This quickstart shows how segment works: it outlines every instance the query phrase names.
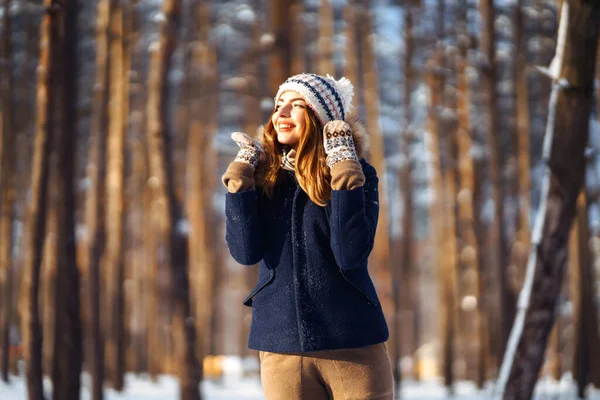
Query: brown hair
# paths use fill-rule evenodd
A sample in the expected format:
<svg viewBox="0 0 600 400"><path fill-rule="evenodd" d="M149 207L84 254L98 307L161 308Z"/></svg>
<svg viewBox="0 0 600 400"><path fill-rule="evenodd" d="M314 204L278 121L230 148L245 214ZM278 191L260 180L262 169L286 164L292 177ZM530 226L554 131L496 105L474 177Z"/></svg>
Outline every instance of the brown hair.
<svg viewBox="0 0 600 400"><path fill-rule="evenodd" d="M305 115L305 131L301 134L295 159L295 173L299 184L313 202L324 207L331 197L331 175L326 163L326 155L323 142L322 126L312 109L307 107ZM284 176L281 168L283 147L277 140L277 134L271 119L270 119L263 133L263 145L266 156L266 162L262 164L257 175L263 177L257 181L267 196L271 197L274 189L279 180Z"/></svg>

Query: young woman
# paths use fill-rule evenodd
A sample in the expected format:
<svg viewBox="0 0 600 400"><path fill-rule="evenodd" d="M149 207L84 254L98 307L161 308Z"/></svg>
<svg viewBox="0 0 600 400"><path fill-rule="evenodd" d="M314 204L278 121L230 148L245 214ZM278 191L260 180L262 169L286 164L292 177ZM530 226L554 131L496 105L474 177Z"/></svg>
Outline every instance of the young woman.
<svg viewBox="0 0 600 400"><path fill-rule="evenodd" d="M226 197L226 240L231 254L236 261L245 265L260 263L258 283L243 303L253 308L248 347L259 351L261 363L261 382L267 399L392 399L393 378L389 359L384 342L388 339L388 330L377 294L367 268L367 259L373 247L379 211L378 194L378 179L375 169L362 158L368 147L367 136L361 124L347 117L353 95L353 88L349 80L308 74L289 77L280 87L275 99L275 108L259 143L243 133L233 133L232 138L241 148L221 180L228 189Z"/></svg>

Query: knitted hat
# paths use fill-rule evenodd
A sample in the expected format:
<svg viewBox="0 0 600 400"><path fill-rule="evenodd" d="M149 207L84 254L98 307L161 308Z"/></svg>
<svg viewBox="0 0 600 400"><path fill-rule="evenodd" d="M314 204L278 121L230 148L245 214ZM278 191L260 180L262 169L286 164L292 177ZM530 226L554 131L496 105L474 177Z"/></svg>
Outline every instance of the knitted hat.
<svg viewBox="0 0 600 400"><path fill-rule="evenodd" d="M290 77L280 86L275 99L275 105L284 92L291 91L295 92L301 95L308 105L316 114L322 124L324 125L333 120L345 120L347 114L352 108L351 102L353 95L353 85L346 77L336 81L330 74L325 77L319 75L303 73Z"/></svg>

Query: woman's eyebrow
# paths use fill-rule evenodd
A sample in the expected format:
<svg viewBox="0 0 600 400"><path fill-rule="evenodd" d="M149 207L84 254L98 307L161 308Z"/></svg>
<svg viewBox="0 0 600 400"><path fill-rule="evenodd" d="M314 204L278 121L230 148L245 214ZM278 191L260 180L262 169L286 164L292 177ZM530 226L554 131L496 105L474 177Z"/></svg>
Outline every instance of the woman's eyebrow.
<svg viewBox="0 0 600 400"><path fill-rule="evenodd" d="M297 101L297 100L306 101L302 98L295 98L288 101L290 102ZM280 102L284 102L284 100L283 99L279 99L278 101L278 105Z"/></svg>

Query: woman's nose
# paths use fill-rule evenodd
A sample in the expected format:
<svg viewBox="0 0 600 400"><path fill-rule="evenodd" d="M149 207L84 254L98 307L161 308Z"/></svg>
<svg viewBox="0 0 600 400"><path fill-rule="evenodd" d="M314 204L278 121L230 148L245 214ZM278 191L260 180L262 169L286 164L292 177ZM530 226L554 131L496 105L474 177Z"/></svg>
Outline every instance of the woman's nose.
<svg viewBox="0 0 600 400"><path fill-rule="evenodd" d="M282 105L280 109L280 116L285 116L289 117L291 108L290 105Z"/></svg>

